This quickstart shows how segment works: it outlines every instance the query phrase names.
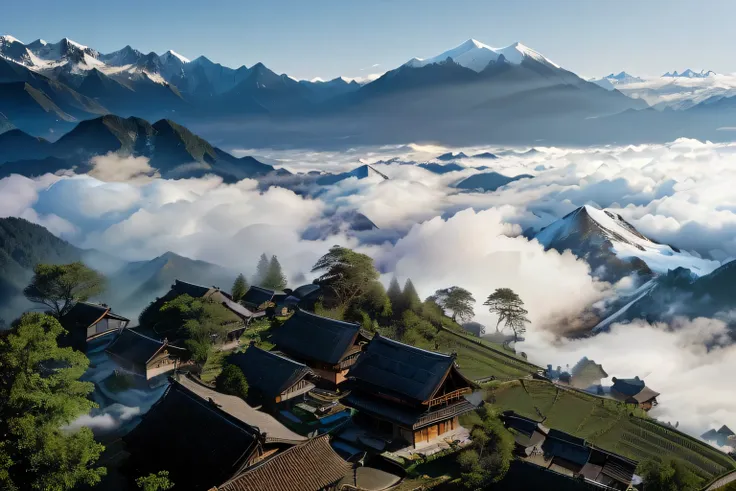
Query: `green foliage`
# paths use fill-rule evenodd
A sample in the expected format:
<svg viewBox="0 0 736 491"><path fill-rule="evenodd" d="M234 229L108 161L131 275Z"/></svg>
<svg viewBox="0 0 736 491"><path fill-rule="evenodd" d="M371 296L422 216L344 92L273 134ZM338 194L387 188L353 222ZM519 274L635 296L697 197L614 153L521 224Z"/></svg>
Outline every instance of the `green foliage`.
<svg viewBox="0 0 736 491"><path fill-rule="evenodd" d="M462 321L469 320L474 316L473 306L475 300L470 292L458 286L437 290L434 295L430 298L436 302L441 308L452 313L452 319L455 323L459 319Z"/></svg>
<svg viewBox="0 0 736 491"><path fill-rule="evenodd" d="M405 336L409 332L414 332L427 341L432 341L437 335L437 329L428 321L420 317L413 310L406 310L402 316L400 332Z"/></svg>
<svg viewBox="0 0 736 491"><path fill-rule="evenodd" d="M506 475L513 457L514 439L512 434L508 431L495 413L486 409L487 405L479 411L482 420L481 424L474 427L471 432L472 444L471 448L461 453L457 459L462 471L463 482L466 488L476 490L486 489L490 484L500 481Z"/></svg>
<svg viewBox="0 0 736 491"><path fill-rule="evenodd" d="M146 321L153 321L158 331L163 332L173 331L185 339L185 344L192 354L192 359L199 364L203 364L207 361L215 342L223 340L229 331L233 323L241 322L239 318L223 306L210 299L195 299L188 295L180 295L163 304L157 313L146 314Z"/></svg>
<svg viewBox="0 0 736 491"><path fill-rule="evenodd" d="M259 286L261 286L265 279L268 273L270 264L268 258L264 252L260 257L257 266L256 272L253 278L252 284Z"/></svg>
<svg viewBox="0 0 736 491"><path fill-rule="evenodd" d="M495 331L499 331L498 326L504 321L504 328L508 327L512 329L516 341L526 330L526 324L530 322L526 316L529 312L524 308L524 304L519 295L509 288L498 288L487 299L483 304L489 307L489 312L498 315L498 320Z"/></svg>
<svg viewBox="0 0 736 491"><path fill-rule="evenodd" d="M656 460L651 459L640 463L636 473L641 475L645 483L645 487L646 491L690 491L699 489L699 481L698 477L688 470L682 462L678 460L666 460L661 462Z"/></svg>
<svg viewBox="0 0 736 491"><path fill-rule="evenodd" d="M244 275L239 273L235 280L232 288L231 295L234 301L239 302L245 295L248 289L248 285Z"/></svg>
<svg viewBox="0 0 736 491"><path fill-rule="evenodd" d="M407 280L402 291L400 305L401 313L410 310L416 312L420 310L422 303L411 279L407 279Z"/></svg>
<svg viewBox="0 0 736 491"><path fill-rule="evenodd" d="M398 310L401 303L402 290L400 286L396 277L393 277L390 282L388 289L386 291L387 295L392 307L393 314L396 315L400 313Z"/></svg>
<svg viewBox="0 0 736 491"><path fill-rule="evenodd" d="M173 488L174 484L169 480L169 471L159 471L158 473L140 477L136 479L136 486L143 491L167 491Z"/></svg>
<svg viewBox="0 0 736 491"><path fill-rule="evenodd" d="M328 291L332 292L337 304L348 306L374 288L380 274L375 268L372 259L368 256L340 246L333 246L328 253L319 259L312 269L312 272L321 272L321 276L315 281Z"/></svg>
<svg viewBox="0 0 736 491"><path fill-rule="evenodd" d="M80 381L90 362L83 353L58 346L57 338L66 332L54 317L31 312L21 317L10 331L3 332L0 338L0 434L0 488L10 490L22 490L31 489L57 491L72 490L81 485L96 485L106 473L105 468L93 466L105 447L95 442L91 430L83 428L73 432L62 431L62 427L97 406L87 398L94 388L93 383Z"/></svg>
<svg viewBox="0 0 736 491"><path fill-rule="evenodd" d="M228 363L224 365L221 373L215 378L215 384L218 391L245 399L247 396L249 387L246 379L241 369L234 365Z"/></svg>
<svg viewBox="0 0 736 491"><path fill-rule="evenodd" d="M57 265L39 264L35 266L32 281L24 290L24 295L32 302L46 305L55 317L60 318L67 314L76 302L86 300L103 292L105 288L105 280L104 276L80 262L75 262L64 265Z"/></svg>
<svg viewBox="0 0 736 491"><path fill-rule="evenodd" d="M345 311L346 309L344 305L338 305L332 308L326 308L322 302L317 302L314 307L314 311L317 315L334 319L339 320L345 320Z"/></svg>
<svg viewBox="0 0 736 491"><path fill-rule="evenodd" d="M261 287L273 290L283 290L287 285L286 277L283 273L281 266L276 256L272 256L267 268L266 273L262 280L260 285Z"/></svg>

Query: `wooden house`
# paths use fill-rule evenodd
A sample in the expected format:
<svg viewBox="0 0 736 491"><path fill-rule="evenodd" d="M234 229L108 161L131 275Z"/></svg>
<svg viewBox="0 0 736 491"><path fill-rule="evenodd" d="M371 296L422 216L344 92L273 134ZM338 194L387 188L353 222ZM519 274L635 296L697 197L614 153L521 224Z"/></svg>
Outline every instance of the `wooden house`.
<svg viewBox="0 0 736 491"><path fill-rule="evenodd" d="M140 423L123 438L129 456L125 469L126 473L133 478L167 469L171 479L180 491L198 491L207 490L230 480L258 462L307 439L290 431L269 415L253 409L239 398L219 393L186 378L182 378L170 385L164 395L143 417Z"/></svg>
<svg viewBox="0 0 736 491"><path fill-rule="evenodd" d="M415 447L421 446L459 427L458 416L476 408L464 397L472 392L474 384L460 373L455 363L455 357L418 348L376 335L352 368L349 375L351 393L340 402L359 411L359 415L365 425L392 440L400 439Z"/></svg>
<svg viewBox="0 0 736 491"><path fill-rule="evenodd" d="M241 303L254 312L258 312L265 313L269 310L276 315L286 315L288 310L284 302L288 296L285 292L263 288L256 286L251 286L241 300Z"/></svg>
<svg viewBox="0 0 736 491"><path fill-rule="evenodd" d="M342 481L353 472L353 465L342 459L332 448L329 441L329 435L324 434L292 447L247 469L229 481L217 487L215 491L336 491L342 489Z"/></svg>
<svg viewBox="0 0 736 491"><path fill-rule="evenodd" d="M343 382L349 370L355 363L369 339L362 331L359 324L341 321L325 317L298 308L295 312L280 328L276 330L271 339L277 349L293 359L305 364L328 385L334 386Z"/></svg>
<svg viewBox="0 0 736 491"><path fill-rule="evenodd" d="M142 334L135 330L126 328L121 330L105 350L110 356L124 371L144 378L149 380L157 376L175 370L187 355L187 351L183 348L173 346L165 339L161 341Z"/></svg>
<svg viewBox="0 0 736 491"><path fill-rule="evenodd" d="M292 360L280 354L263 350L252 344L245 352L233 354L226 361L242 369L249 386L249 398L254 390L262 402L269 405L278 404L295 398L308 392L316 386L310 380L314 375L311 369L304 364Z"/></svg>
<svg viewBox="0 0 736 491"><path fill-rule="evenodd" d="M658 405L657 398L660 394L646 386L645 382L637 376L631 379L619 379L615 377L612 378L613 384L610 392L612 397L617 400L630 404L638 405L643 410L648 411L654 406Z"/></svg>
<svg viewBox="0 0 736 491"><path fill-rule="evenodd" d="M105 337L126 327L130 321L124 317L113 313L110 307L104 304L98 304L83 302L77 302L67 314L63 317L61 322L68 334L62 339L62 344L67 345L84 352L88 351L91 347L106 343L109 339Z"/></svg>

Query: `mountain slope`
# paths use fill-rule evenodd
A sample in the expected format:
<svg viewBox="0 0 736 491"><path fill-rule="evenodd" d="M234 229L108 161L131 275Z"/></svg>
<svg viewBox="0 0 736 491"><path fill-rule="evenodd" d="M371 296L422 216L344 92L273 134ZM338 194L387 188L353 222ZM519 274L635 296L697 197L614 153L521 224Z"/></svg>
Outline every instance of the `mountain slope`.
<svg viewBox="0 0 736 491"><path fill-rule="evenodd" d="M680 267L685 267L698 276L708 274L719 266L719 262L702 259L680 251L668 245L659 244L644 236L617 214L585 205L556 221L536 234L535 239L547 249L554 249L562 252L569 249L575 255L586 260L590 264L593 274L607 281L616 281L631 274L636 274L645 278L650 278L657 274L662 274Z"/></svg>
<svg viewBox="0 0 736 491"><path fill-rule="evenodd" d="M490 191L494 191L516 180L527 178L532 178L533 176L527 174L523 174L512 177L507 176L494 172L487 172L473 175L461 181L455 185L456 188L466 190L481 190L485 192Z"/></svg>
<svg viewBox="0 0 736 491"><path fill-rule="evenodd" d="M52 168L54 164L62 165L66 162L72 163L79 173L91 170L90 158L97 155L104 155L112 152L124 156L143 156L150 159L150 165L163 176L172 178L197 177L207 174L215 174L230 182L265 174L274 170L272 166L262 163L251 157L237 158L215 147L186 128L170 120L161 120L152 125L143 119L109 115L98 118L80 122L74 129L52 144L39 141L17 130L0 135L0 155L11 155L14 161L25 160L23 165L10 161L0 167L0 175L7 175L11 170L34 176L40 169L55 172L69 167ZM44 157L55 157L51 161ZM25 167L29 172L22 172Z"/></svg>

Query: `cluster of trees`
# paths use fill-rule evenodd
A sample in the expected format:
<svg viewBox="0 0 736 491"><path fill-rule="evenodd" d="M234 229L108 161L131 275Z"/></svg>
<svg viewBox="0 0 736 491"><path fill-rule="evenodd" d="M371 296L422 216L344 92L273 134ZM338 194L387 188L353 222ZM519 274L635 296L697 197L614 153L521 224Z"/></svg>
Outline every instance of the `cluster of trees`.
<svg viewBox="0 0 736 491"><path fill-rule="evenodd" d="M287 285L287 280L276 255L272 255L270 260L264 252L260 257L257 265L256 272L252 278L252 285L273 290L283 290ZM237 276L231 290L231 294L234 300L239 302L245 295L249 287L246 277L242 273Z"/></svg>
<svg viewBox="0 0 736 491"><path fill-rule="evenodd" d="M472 444L469 449L464 450L458 457L458 463L462 471L462 481L466 488L474 490L480 490L487 489L490 485L503 479L507 472L513 459L514 437L504 426L497 414L488 405L484 405L478 411L482 421L471 430Z"/></svg>
<svg viewBox="0 0 736 491"><path fill-rule="evenodd" d="M104 276L80 262L75 262L70 264L60 265L39 264L34 267L34 274L30 283L24 290L24 295L32 302L40 304L46 307L51 315L59 319L63 318L78 301L86 301L90 298L101 294L105 289L106 281Z"/></svg>
<svg viewBox="0 0 736 491"><path fill-rule="evenodd" d="M636 473L644 479L646 491L694 491L701 488L699 478L686 467L684 463L678 460L670 459L660 461L654 460L648 460L640 463Z"/></svg>

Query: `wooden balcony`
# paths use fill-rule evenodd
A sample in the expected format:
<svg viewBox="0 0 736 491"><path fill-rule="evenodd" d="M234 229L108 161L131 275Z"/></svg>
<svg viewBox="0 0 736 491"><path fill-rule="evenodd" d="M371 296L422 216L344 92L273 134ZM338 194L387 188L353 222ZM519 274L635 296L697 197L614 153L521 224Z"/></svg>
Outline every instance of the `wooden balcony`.
<svg viewBox="0 0 736 491"><path fill-rule="evenodd" d="M464 395L472 393L471 389L466 387L443 395L430 400L428 405L430 409L436 406L450 404L448 403L454 402L462 398Z"/></svg>

